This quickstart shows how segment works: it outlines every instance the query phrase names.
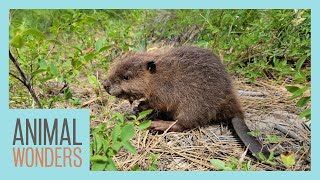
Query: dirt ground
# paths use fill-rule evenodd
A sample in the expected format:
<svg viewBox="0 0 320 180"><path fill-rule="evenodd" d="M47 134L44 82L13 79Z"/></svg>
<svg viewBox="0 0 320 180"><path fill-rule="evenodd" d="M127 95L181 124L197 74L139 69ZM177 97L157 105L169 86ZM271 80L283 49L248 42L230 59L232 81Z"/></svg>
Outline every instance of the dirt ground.
<svg viewBox="0 0 320 180"><path fill-rule="evenodd" d="M295 106L295 101L288 100L291 95L284 87L286 85L278 85L267 80L259 79L253 84L246 83L243 79L233 76L235 86L239 93L240 100L243 106L245 113L247 126L253 131L257 132L260 140L275 152L275 164L273 165L262 163L258 161L248 153L246 155L246 149L238 138L234 135L233 130L222 124L218 124L203 128L198 128L193 130L180 133L172 132L161 134L157 134L148 130L142 131L137 130L135 137L131 142L135 146L139 153L136 155L129 154L126 150L122 150L114 159L120 170L130 170L135 164L139 164L141 169L147 170L150 165L150 154L156 154L159 156L158 161L158 170L167 170L172 171L179 170L195 170L199 171L206 170L214 170L209 160L212 159L218 159L227 162L236 162L238 170L243 170L239 164L250 162L251 166L250 170L281 170L308 171L311 167L310 151L311 125L303 119L299 118L298 114L302 111ZM82 107L91 109L92 116L91 127L95 127L101 123L108 120L113 112L127 113L132 114L134 105L130 105L127 101L111 98L104 92L102 101L96 94L92 93L92 88L78 85L73 87L74 93L79 94L83 102ZM289 168L285 167L280 159L280 153L291 152L295 154L295 158L296 164ZM276 137L276 140L270 140L272 137ZM83 84L87 83L84 77Z"/></svg>

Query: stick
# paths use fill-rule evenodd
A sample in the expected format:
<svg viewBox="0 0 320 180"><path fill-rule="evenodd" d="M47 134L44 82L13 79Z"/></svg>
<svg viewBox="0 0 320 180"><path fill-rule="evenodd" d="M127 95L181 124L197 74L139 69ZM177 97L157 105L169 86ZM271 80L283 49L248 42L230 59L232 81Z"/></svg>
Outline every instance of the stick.
<svg viewBox="0 0 320 180"><path fill-rule="evenodd" d="M253 96L251 97L260 96L265 96L269 94L265 92L261 92L247 91L239 90L238 92L239 96Z"/></svg>
<svg viewBox="0 0 320 180"><path fill-rule="evenodd" d="M297 140L302 141L303 139L301 136L293 132L282 126L276 124L274 128L279 131L283 133L288 135L288 136Z"/></svg>

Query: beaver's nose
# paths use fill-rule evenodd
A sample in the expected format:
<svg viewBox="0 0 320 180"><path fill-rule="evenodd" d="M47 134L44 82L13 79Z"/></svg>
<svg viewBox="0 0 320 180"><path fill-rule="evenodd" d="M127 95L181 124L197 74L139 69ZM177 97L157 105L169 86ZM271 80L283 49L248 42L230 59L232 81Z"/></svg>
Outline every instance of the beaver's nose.
<svg viewBox="0 0 320 180"><path fill-rule="evenodd" d="M110 94L110 84L106 79L103 84L104 89Z"/></svg>

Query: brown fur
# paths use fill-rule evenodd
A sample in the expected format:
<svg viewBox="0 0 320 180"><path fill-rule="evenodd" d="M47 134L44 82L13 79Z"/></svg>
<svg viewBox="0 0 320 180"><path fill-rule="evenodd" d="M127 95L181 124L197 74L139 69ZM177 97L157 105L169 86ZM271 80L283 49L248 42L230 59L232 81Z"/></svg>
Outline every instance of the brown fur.
<svg viewBox="0 0 320 180"><path fill-rule="evenodd" d="M181 131L198 127L208 125L213 121L218 121L220 120L230 122L234 118L244 119L244 115L236 95L234 94L232 83L229 76L219 58L209 50L201 48L189 46L174 48L160 52L133 53L128 55L123 61L119 61L114 64L104 85L107 90L110 94L131 101L144 98L147 100L143 103L144 108L149 107L168 114L176 122L159 120L152 122L151 128L162 132L171 126L170 130L175 131Z"/></svg>

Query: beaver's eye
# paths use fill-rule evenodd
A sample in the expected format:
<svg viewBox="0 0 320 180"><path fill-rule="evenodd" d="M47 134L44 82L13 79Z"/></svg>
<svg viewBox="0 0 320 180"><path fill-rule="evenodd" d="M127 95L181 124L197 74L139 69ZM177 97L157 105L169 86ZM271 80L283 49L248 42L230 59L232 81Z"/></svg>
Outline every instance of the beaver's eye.
<svg viewBox="0 0 320 180"><path fill-rule="evenodd" d="M129 77L127 76L123 76L123 80L129 80Z"/></svg>

